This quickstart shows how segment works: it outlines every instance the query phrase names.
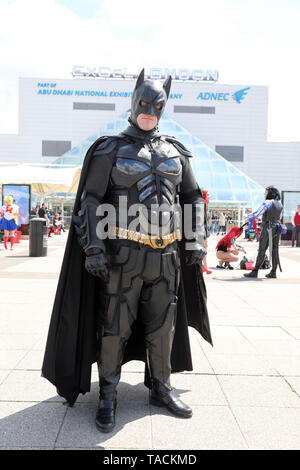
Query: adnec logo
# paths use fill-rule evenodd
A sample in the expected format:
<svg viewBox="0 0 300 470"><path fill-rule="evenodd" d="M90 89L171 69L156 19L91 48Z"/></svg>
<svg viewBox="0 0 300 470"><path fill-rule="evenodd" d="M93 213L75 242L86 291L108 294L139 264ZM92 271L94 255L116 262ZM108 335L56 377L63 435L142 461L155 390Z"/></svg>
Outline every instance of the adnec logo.
<svg viewBox="0 0 300 470"><path fill-rule="evenodd" d="M247 95L247 91L250 90L251 87L247 87L249 88L245 88L238 91L233 94L232 93L232 98L238 103L240 104L242 99L243 101L246 95Z"/></svg>
<svg viewBox="0 0 300 470"><path fill-rule="evenodd" d="M242 100L244 100L246 95L248 94L248 90L252 89L250 88L252 87L248 87L243 89L239 90L232 94L228 93L218 93L204 92L200 92L197 98L206 101L232 101L232 100L239 104L241 104Z"/></svg>

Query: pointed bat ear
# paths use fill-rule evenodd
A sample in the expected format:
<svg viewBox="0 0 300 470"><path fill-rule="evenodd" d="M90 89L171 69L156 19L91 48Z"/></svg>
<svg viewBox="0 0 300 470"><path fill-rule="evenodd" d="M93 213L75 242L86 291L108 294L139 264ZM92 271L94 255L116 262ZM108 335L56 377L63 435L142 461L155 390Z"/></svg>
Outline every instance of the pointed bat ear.
<svg viewBox="0 0 300 470"><path fill-rule="evenodd" d="M172 78L170 74L169 76L165 81L163 85L163 87L167 95L167 99L169 96L171 86Z"/></svg>
<svg viewBox="0 0 300 470"><path fill-rule="evenodd" d="M135 84L135 89L137 89L144 81L144 70L143 68L139 75L137 79L136 86Z"/></svg>

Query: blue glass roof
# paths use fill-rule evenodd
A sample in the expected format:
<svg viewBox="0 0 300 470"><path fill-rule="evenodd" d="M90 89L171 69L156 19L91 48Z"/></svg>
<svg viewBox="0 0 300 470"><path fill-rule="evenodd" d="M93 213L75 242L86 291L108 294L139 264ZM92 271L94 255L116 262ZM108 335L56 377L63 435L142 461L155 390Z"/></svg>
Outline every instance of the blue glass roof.
<svg viewBox="0 0 300 470"><path fill-rule="evenodd" d="M193 155L190 161L198 183L200 187L208 190L210 194L210 202L216 201L237 202L245 202L247 207L251 207L253 210L263 202L264 198L264 188L258 184L229 162L176 122L165 115L160 120L159 128L161 133L175 137L187 147ZM96 139L105 135L114 135L118 134L128 126L128 120L129 112L126 112L100 130L99 134L94 134L88 138L79 145L73 148L57 159L52 163L57 164L67 164L82 165L86 152Z"/></svg>

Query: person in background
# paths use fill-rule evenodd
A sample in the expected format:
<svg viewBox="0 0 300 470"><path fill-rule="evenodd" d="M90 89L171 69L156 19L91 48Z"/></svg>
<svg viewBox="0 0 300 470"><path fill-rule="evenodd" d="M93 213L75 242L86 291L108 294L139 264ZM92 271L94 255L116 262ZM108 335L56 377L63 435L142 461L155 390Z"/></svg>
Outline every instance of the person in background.
<svg viewBox="0 0 300 470"><path fill-rule="evenodd" d="M273 186L270 186L265 189L265 202L254 212L245 217L249 220L254 217L258 218L258 217L262 216L262 228L259 241L258 253L256 260L255 268L243 276L250 278L257 278L258 272L264 261L267 248L270 247L270 261L272 258L272 270L265 276L268 278L276 278L276 271L278 264L281 271L279 256L279 250L280 230L283 207L280 201L280 194L278 189Z"/></svg>
<svg viewBox="0 0 300 470"><path fill-rule="evenodd" d="M48 223L48 219L46 213L46 207L45 203L42 203L42 205L39 209L38 212L38 216L41 218L45 218L47 221Z"/></svg>
<svg viewBox="0 0 300 470"><path fill-rule="evenodd" d="M31 211L30 212L30 219L35 218L37 215L37 209L36 207L32 207Z"/></svg>
<svg viewBox="0 0 300 470"><path fill-rule="evenodd" d="M46 214L48 221L48 237L51 237L54 233L53 218L54 220L53 212L49 210L46 207Z"/></svg>
<svg viewBox="0 0 300 470"><path fill-rule="evenodd" d="M7 244L9 236L10 238L11 246L11 250L13 250L15 230L19 227L16 217L19 216L19 207L13 203L13 196L6 196L4 200L6 204L2 206L0 213L2 217L0 224L0 228L4 229L4 236L3 240L5 249L8 249Z"/></svg>
<svg viewBox="0 0 300 470"><path fill-rule="evenodd" d="M230 213L228 212L227 212L225 217L226 221L226 232L230 230L232 225L233 219Z"/></svg>
<svg viewBox="0 0 300 470"><path fill-rule="evenodd" d="M219 233L220 231L221 235L225 235L226 231L226 220L225 216L223 212L220 212L219 217Z"/></svg>
<svg viewBox="0 0 300 470"><path fill-rule="evenodd" d="M292 247L294 247L296 240L296 247L300 247L300 205L297 205L297 211L292 215L292 219L291 220L293 226L292 233Z"/></svg>
<svg viewBox="0 0 300 470"><path fill-rule="evenodd" d="M58 212L58 221L59 221L61 225L61 229L63 232L67 232L66 231L64 227L64 222L61 212Z"/></svg>
<svg viewBox="0 0 300 470"><path fill-rule="evenodd" d="M216 255L219 261L217 268L222 269L226 268L231 270L234 269L230 264L230 262L236 262L239 260L238 255L240 251L246 254L245 249L236 243L236 239L241 235L243 231L243 227L234 226L218 243L216 247L217 252Z"/></svg>
<svg viewBox="0 0 300 470"><path fill-rule="evenodd" d="M218 236L219 234L219 215L216 211L215 213L215 232Z"/></svg>
<svg viewBox="0 0 300 470"><path fill-rule="evenodd" d="M210 233L214 234L213 233L215 232L216 224L216 215L214 211L213 210L211 218Z"/></svg>

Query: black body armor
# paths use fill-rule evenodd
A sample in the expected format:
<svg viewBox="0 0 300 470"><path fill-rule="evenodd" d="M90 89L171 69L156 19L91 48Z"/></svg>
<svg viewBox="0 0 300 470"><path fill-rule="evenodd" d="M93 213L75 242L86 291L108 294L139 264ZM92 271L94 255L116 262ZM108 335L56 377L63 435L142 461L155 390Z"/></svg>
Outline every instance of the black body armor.
<svg viewBox="0 0 300 470"><path fill-rule="evenodd" d="M87 255L85 265L88 272L99 277L99 301L101 316L98 320L101 348L98 361L100 388L100 406L97 420L101 429L105 430L106 411L112 416L125 348L132 332L131 327L139 315L144 324L147 355L152 384L152 399L156 402L162 402L177 415L191 416L191 410L176 398L170 386L171 358L179 283L180 258L176 239L186 238L185 246L188 250L185 263L189 265L201 262L206 253L204 246L205 226L205 203L189 162L190 152L174 138L160 135L157 127L147 132L140 129L137 125L139 113L154 115L159 120L168 97L171 81L167 80L163 86L145 79L141 73L137 83L132 102L131 125L118 136L105 139L95 150L89 168L81 198L81 210L74 220L81 245ZM104 231L104 210L114 209L114 222L108 218L108 231ZM183 226L181 215L182 207L185 219L190 218L188 231L180 232L181 225L186 228L186 219ZM189 204L190 212L188 216L185 212L185 204ZM109 430L113 425L113 419L109 419Z"/></svg>
<svg viewBox="0 0 300 470"><path fill-rule="evenodd" d="M262 221L263 225L264 225L268 223L280 223L280 218L283 207L280 201L278 200L273 200L272 202L272 206L263 214Z"/></svg>

